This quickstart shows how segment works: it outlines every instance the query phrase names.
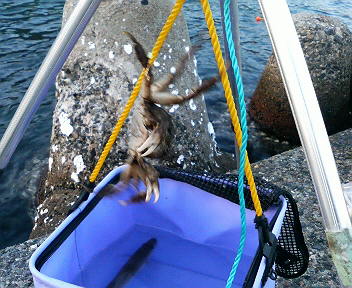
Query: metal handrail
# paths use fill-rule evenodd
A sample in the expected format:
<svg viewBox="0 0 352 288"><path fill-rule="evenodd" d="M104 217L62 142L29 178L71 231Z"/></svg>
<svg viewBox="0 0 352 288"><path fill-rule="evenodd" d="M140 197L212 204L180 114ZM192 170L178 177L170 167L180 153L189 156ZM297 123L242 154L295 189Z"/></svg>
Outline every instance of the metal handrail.
<svg viewBox="0 0 352 288"><path fill-rule="evenodd" d="M322 212L326 229L333 232L338 231L344 228L352 228L351 223L348 213L336 165L326 130L313 85L304 56L289 9L285 0L259 0L281 73L295 121L306 156L317 195Z"/></svg>
<svg viewBox="0 0 352 288"><path fill-rule="evenodd" d="M238 0L232 0L230 6L230 14L233 34L236 53L236 56L240 70L242 71L240 48L239 17ZM228 72L230 76L229 78L231 87L234 95L235 105L237 110L238 118L241 119L240 107L238 101L238 95L235 75L233 70L232 65L228 65ZM229 49L227 39L228 38L224 37L224 43L225 61L226 65L231 63ZM240 155L239 146L235 137L235 147L234 147L237 165L237 170L240 165ZM224 4L225 0L220 0L220 6L222 21L223 35L225 35L224 8Z"/></svg>
<svg viewBox="0 0 352 288"><path fill-rule="evenodd" d="M41 103L47 94L49 88L54 84L56 76L62 67L77 41L102 0L80 0L75 7L67 21L61 30L30 85L28 89L0 142L0 169L5 168L14 152L33 116Z"/></svg>
<svg viewBox="0 0 352 288"><path fill-rule="evenodd" d="M352 287L352 226L333 154L313 85L299 40L290 11L285 0L258 0L260 4L271 40L273 48L280 70L291 108L308 163L323 219L330 250L342 284L346 287Z"/></svg>

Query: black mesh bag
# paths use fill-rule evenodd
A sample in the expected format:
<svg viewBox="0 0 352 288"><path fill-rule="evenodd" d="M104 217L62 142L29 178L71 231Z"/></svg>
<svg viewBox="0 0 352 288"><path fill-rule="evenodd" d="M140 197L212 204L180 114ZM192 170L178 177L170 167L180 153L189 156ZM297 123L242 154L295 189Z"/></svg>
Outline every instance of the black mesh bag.
<svg viewBox="0 0 352 288"><path fill-rule="evenodd" d="M280 235L278 239L277 252L275 263L275 271L277 275L286 278L295 278L304 274L308 266L309 256L307 247L305 243L300 222L298 209L295 201L290 193L262 179L256 179L257 190L263 210L266 211L270 206L278 201L280 196L284 197L287 201L287 208L283 222ZM156 167L160 174L160 178L168 178L187 183L208 192L233 202L239 204L239 198L237 193L238 176L231 174L219 175L193 171L175 170L163 167ZM246 204L246 208L254 210L254 206L252 201L248 184L245 181L245 187L244 191ZM251 271L249 271L247 277L244 287L251 287ZM257 268L253 266L253 271Z"/></svg>

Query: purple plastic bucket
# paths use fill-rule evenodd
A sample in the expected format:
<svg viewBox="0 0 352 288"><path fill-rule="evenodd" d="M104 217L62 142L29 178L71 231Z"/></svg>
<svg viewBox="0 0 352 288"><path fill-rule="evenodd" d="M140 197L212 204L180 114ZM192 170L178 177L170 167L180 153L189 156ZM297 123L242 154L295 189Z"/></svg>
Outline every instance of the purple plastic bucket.
<svg viewBox="0 0 352 288"><path fill-rule="evenodd" d="M158 203L134 204L122 207L117 200L128 199L137 192L129 187L119 194L101 198L96 195L110 180L120 173L123 167L119 167L111 172L95 189L87 201L83 202L46 240L32 255L29 265L34 281L35 287L106 287L126 263L134 252L150 239L156 239L156 244L141 267L131 275L123 287L153 288L164 287L225 287L227 278L236 255L240 234L240 218L239 205L185 183L165 178L159 180L161 194ZM254 222L255 212L247 209L247 237L243 256L232 287L242 287L249 270L254 261L259 244ZM273 232L278 238L287 206L286 200L280 196L281 203L272 206L264 213L269 221L275 221ZM261 280L265 266L265 258L259 259L260 265L254 274L253 287L261 287ZM275 287L274 281L269 279L264 287Z"/></svg>

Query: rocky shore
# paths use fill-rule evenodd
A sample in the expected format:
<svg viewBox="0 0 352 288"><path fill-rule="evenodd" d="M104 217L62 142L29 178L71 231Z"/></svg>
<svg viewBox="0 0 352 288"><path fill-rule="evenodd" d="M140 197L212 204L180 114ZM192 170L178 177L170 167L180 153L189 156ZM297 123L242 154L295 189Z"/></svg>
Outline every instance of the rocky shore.
<svg viewBox="0 0 352 288"><path fill-rule="evenodd" d="M325 234L320 212L312 181L309 173L304 154L301 148L297 148L253 164L252 165L255 178L263 178L286 190L291 192L297 202L300 214L303 231L310 255L310 260L307 272L302 276L296 279L278 279L278 287L291 287L295 288L304 287L310 287L314 288L325 287L340 287L335 269L328 250ZM34 251L45 238L37 238L18 245L6 248L0 251L0 287L33 287L32 279L28 267L28 260ZM352 181L352 128L334 135L329 138L332 146L338 169L341 180L344 183Z"/></svg>

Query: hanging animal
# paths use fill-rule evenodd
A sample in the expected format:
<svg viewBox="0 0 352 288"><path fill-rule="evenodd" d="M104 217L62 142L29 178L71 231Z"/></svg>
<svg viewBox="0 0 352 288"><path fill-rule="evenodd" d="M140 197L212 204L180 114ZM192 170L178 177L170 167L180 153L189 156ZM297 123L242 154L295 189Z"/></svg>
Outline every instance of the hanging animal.
<svg viewBox="0 0 352 288"><path fill-rule="evenodd" d="M197 96L202 92L213 86L218 81L216 77L203 81L201 85L195 89L191 89L191 93L185 96L172 94L166 90L169 85L184 69L186 62L194 52L194 47L185 55L181 59L173 72L166 75L159 80L155 82L152 72L152 68L148 66L149 59L142 45L138 42L134 36L127 32L125 32L134 44L136 55L143 68L146 68L146 74L142 83L142 90L140 99L137 101L133 116L130 130L129 145L128 149L129 157L127 161L127 167L121 175L121 181L125 184L131 183L136 188L140 179L146 187L146 192L140 192L129 201L123 203L131 203L145 200L147 203L154 194L154 202L158 201L160 193L158 180L159 174L157 171L145 158L160 158L165 155L173 137L173 128L172 117L161 107L156 104L165 105L180 104L188 100ZM112 193L115 189L108 189Z"/></svg>

